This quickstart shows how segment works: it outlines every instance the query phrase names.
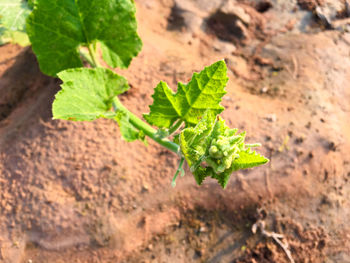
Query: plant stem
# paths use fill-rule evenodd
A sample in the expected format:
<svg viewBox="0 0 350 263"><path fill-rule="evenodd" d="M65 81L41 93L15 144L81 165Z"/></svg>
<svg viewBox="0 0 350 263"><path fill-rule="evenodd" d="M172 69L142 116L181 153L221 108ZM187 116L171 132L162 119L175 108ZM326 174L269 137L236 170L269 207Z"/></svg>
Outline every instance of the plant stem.
<svg viewBox="0 0 350 263"><path fill-rule="evenodd" d="M156 133L157 131L139 118L128 110L120 101L116 96L113 100L113 107L115 111L120 110L126 112L129 117L129 120L132 125L137 129L144 132L145 136L146 135L161 145L165 147L171 151L177 154L179 153L179 145L166 139L163 139L157 136Z"/></svg>
<svg viewBox="0 0 350 263"><path fill-rule="evenodd" d="M91 45L90 43L87 47L89 51L89 53L93 63L91 66L94 67L100 67L100 65L97 58L95 50L95 47L93 43Z"/></svg>
<svg viewBox="0 0 350 263"><path fill-rule="evenodd" d="M184 174L183 166L185 158L183 157L181 157L178 168L172 180L172 187L175 187L176 185L176 181L177 177L181 172L181 176L185 175Z"/></svg>
<svg viewBox="0 0 350 263"><path fill-rule="evenodd" d="M183 123L182 119L181 121L180 119L179 121L175 123L171 128L170 126L169 132L169 136L176 132L180 127Z"/></svg>
<svg viewBox="0 0 350 263"><path fill-rule="evenodd" d="M171 151L177 154L179 153L179 145L166 139L163 139L156 135L157 131L128 110L121 102L118 98L119 97L115 97L113 100L112 104L115 111L120 110L126 112L129 118L130 123L137 129L144 132L145 136L146 135L161 145L165 147ZM95 52L96 44L95 46L93 43L88 45L88 48L90 56L92 60L92 62L91 66L95 68L100 66L98 59ZM176 125L174 125L175 131L174 129L175 132L182 123L180 120Z"/></svg>

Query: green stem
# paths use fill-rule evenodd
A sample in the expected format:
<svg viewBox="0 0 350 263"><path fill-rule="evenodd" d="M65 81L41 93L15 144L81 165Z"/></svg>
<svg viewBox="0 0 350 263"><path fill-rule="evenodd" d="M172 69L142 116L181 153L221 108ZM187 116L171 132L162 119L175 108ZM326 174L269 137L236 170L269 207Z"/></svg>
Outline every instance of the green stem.
<svg viewBox="0 0 350 263"><path fill-rule="evenodd" d="M126 112L129 118L130 123L137 129L141 131L146 135L156 142L177 154L179 153L179 145L166 139L163 139L157 136L157 131L137 117L137 116L132 113L122 104L118 98L119 97L115 97L113 100L113 107L115 111L120 110ZM88 45L88 48L90 56L92 60L92 62L91 66L94 67L100 67L95 51L96 45L95 46L94 43ZM174 126L175 130L173 131L176 131L178 127L183 123L181 122L180 122L175 125Z"/></svg>
<svg viewBox="0 0 350 263"><path fill-rule="evenodd" d="M171 126L168 133L169 133L168 137L169 136L176 132L180 127L183 123L182 119L181 121L180 119L179 121L175 123L172 127Z"/></svg>
<svg viewBox="0 0 350 263"><path fill-rule="evenodd" d="M177 154L179 153L179 145L166 139L159 138L156 134L157 131L128 110L120 101L116 96L113 100L113 107L115 111L120 110L126 112L129 117L129 120L132 125L137 129L144 132L145 136L146 135L156 142Z"/></svg>
<svg viewBox="0 0 350 263"><path fill-rule="evenodd" d="M256 143L252 144L245 144L246 149L247 148L250 148L261 147L261 144L259 143Z"/></svg>
<svg viewBox="0 0 350 263"><path fill-rule="evenodd" d="M181 172L181 176L185 175L184 174L184 171L183 166L185 158L183 157L181 157L178 168L172 180L172 187L175 187L176 185L176 181L177 177Z"/></svg>
<svg viewBox="0 0 350 263"><path fill-rule="evenodd" d="M92 43L93 44L89 44L87 47L89 51L89 53L93 63L91 66L94 67L100 67L100 66L95 50L94 44Z"/></svg>

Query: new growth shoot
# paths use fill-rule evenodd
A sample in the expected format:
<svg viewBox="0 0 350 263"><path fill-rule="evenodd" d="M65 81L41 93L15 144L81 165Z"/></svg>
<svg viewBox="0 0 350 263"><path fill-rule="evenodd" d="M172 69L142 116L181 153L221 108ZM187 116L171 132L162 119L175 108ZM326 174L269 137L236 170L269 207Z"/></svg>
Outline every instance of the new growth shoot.
<svg viewBox="0 0 350 263"><path fill-rule="evenodd" d="M41 69L45 74L62 79L61 90L56 95L53 105L53 118L74 121L91 121L101 118L112 119L118 123L123 139L129 142L140 140L146 142L148 137L179 156L179 165L172 182L173 187L177 177L184 174L184 164L188 164L196 182L200 185L207 176L217 180L224 189L232 173L236 170L250 168L267 163L268 159L252 150L257 144L245 144L245 133L238 133L237 129L230 129L220 115L225 108L220 104L226 92L225 88L228 80L226 63L221 60L205 68L200 73L194 73L189 83L178 83L177 92L173 91L166 83L162 81L154 88L153 103L148 114L143 115L143 120L132 113L122 104L118 97L130 88L125 78L101 66L98 53L110 68L127 68L132 60L141 50L142 42L137 33L137 23L135 17L135 7L132 0L30 0L30 9L27 4L19 7L25 8L26 20L25 28L34 52L37 56ZM84 67L84 62L90 63L89 67ZM16 13L17 9L10 14Z"/></svg>

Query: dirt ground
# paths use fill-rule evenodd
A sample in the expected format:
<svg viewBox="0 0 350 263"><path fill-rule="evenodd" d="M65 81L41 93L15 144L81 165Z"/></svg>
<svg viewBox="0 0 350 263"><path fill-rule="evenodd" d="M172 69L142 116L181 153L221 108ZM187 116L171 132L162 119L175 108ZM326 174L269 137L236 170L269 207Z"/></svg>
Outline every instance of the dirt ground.
<svg viewBox="0 0 350 263"><path fill-rule="evenodd" d="M178 179L175 189L170 186L179 158L152 142L146 147L140 142L128 143L122 140L117 126L113 121L103 120L82 123L52 120L51 106L60 81L41 74L31 49L10 45L0 46L0 262L10 263L79 262L224 262L350 262L350 32L345 1L295 1L253 0L249 1L167 0L136 1L139 33L144 43L143 51L132 63L128 70L116 70L128 79L132 89L120 97L124 104L137 115L148 112L153 89L160 80L167 81L175 90L177 81L187 82L194 72L220 59L225 59L229 68L229 84L222 104L226 107L223 115L229 126L248 131L247 142L262 142L260 152L271 159L269 165L233 174L225 191L213 180L208 179L199 188L190 173ZM273 239L263 234L263 230L281 234L285 250ZM265 228L252 233L254 223L264 224Z"/></svg>

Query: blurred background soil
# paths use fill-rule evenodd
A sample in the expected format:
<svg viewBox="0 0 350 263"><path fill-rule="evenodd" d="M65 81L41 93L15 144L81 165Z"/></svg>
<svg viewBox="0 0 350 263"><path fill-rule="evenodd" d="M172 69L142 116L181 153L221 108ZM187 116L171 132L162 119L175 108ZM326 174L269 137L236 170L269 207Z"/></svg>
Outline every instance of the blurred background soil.
<svg viewBox="0 0 350 263"><path fill-rule="evenodd" d="M213 262L292 262L291 258L296 262L350 262L350 52L350 6L348 0L236 0L136 0L139 33L144 43L143 50L128 70L116 70L128 79L132 89L120 97L129 109L139 116L148 111L153 89L160 80L166 81L175 90L177 81L188 82L193 72L224 58L229 68L228 92L222 103L226 108L223 115L230 127L248 131L247 141L263 143L260 152L271 159L269 165L233 174L225 191L214 180L208 179L199 188L190 173L177 180L177 186L173 189L170 184L179 158L152 142L146 148L141 142L127 143L122 140L116 124L108 120L83 123L52 120L51 106L55 94L59 89L60 81L43 75L38 68L35 57L29 48L7 45L0 47L0 262ZM271 238L258 231L254 234L251 227L257 222L264 222L265 230L281 234L291 257Z"/></svg>

